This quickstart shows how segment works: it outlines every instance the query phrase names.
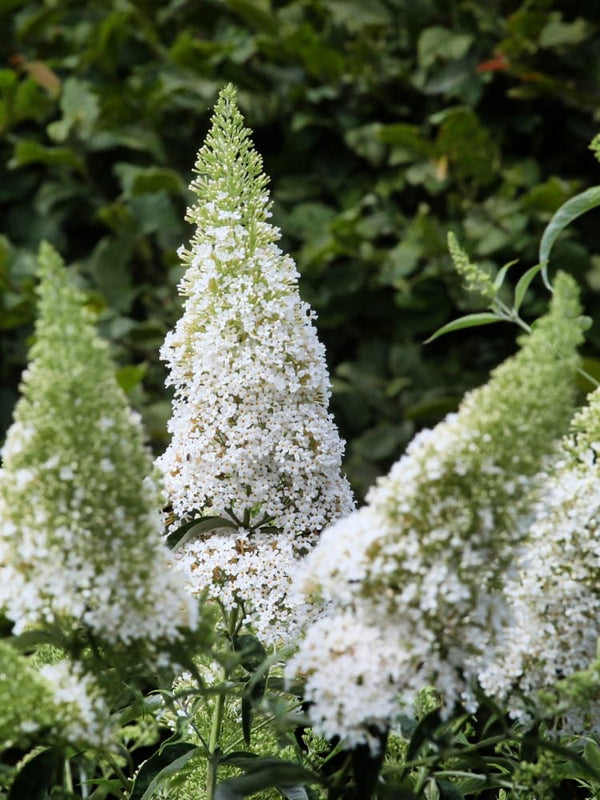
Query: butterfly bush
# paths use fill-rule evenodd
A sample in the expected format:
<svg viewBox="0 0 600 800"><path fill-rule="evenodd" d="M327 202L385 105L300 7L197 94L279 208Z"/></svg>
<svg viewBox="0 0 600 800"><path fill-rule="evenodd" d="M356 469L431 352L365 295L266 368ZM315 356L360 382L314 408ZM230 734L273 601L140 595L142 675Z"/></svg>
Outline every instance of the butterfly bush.
<svg viewBox="0 0 600 800"><path fill-rule="evenodd" d="M221 92L204 146L199 150L191 190L198 198L186 217L196 228L190 244L179 251L186 270L179 289L185 299L182 317L166 338L160 354L169 367L168 383L174 387L173 414L168 426L172 439L165 453L158 459L174 514L173 528L199 515L226 518L236 530L210 532L183 547L180 557L191 571L193 591L205 591L231 609L238 601L253 609L255 629L267 640L292 635L290 611L296 607L289 594L290 575L324 526L354 509L349 485L340 472L343 445L327 407L330 389L324 353L313 323L315 315L299 296L295 263L276 246L280 231L269 223L270 203L260 157L255 151L236 105L236 92L230 85Z"/></svg>
<svg viewBox="0 0 600 800"><path fill-rule="evenodd" d="M323 619L311 630L288 667L288 674L306 677L306 698L313 703L310 714L318 732L342 735L350 745L370 740L370 729L386 727L396 694L402 707L410 703L418 690L429 684L442 692L447 710L459 699L471 706L470 683L495 631L500 629L506 611L496 584L526 532L530 498L542 460L549 455L556 437L566 428L573 406L574 376L578 363L576 348L583 338L577 290L571 277L559 275L550 310L521 341L520 351L494 370L488 383L466 395L457 412L447 416L436 428L419 433L390 472L368 493L366 506L328 528L306 562L302 586L307 593L319 595L337 607L328 627ZM357 618L363 631L339 640L340 625L351 632L348 614ZM336 664L346 691L332 692L329 684ZM370 659L381 665L375 679ZM358 708L374 709L362 720Z"/></svg>
<svg viewBox="0 0 600 800"><path fill-rule="evenodd" d="M40 252L38 317L29 367L25 370L13 425L8 431L0 474L0 610L13 622L15 634L34 626L59 626L66 636L83 626L92 635L110 645L146 641L151 649L161 640L175 642L184 630L196 626L197 611L172 568L172 557L161 540L161 495L157 481L150 477L153 462L144 445L139 416L130 411L124 394L117 384L107 345L98 338L80 292L70 285L58 255L46 244Z"/></svg>
<svg viewBox="0 0 600 800"><path fill-rule="evenodd" d="M111 733L108 710L92 677L83 673L80 665L64 660L36 668L31 659L22 655L6 642L0 642L0 751L4 748L19 747L23 748L38 741L66 741L87 746L105 747L111 745Z"/></svg>
<svg viewBox="0 0 600 800"><path fill-rule="evenodd" d="M507 581L505 592L512 616L498 647L496 660L481 671L480 681L487 693L506 702L513 716L527 721L544 710L543 692L553 688L557 681L589 668L596 659L600 628L600 448L600 389L590 396L588 404L574 417L571 432L564 440L558 457L541 477L545 487L535 508L535 518L518 564L517 575ZM590 730L590 720L598 731L600 702L588 698L587 709L572 709L565 725L577 731Z"/></svg>

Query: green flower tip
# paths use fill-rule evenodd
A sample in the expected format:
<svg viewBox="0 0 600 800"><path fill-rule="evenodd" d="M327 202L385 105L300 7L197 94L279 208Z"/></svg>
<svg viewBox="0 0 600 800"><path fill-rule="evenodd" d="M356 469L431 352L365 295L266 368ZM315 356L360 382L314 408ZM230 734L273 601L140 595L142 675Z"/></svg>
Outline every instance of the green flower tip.
<svg viewBox="0 0 600 800"><path fill-rule="evenodd" d="M493 301L496 295L496 290L489 274L476 265L471 262L467 254L460 246L453 232L449 231L447 239L448 249L457 272L462 279L466 289L470 292L476 293L488 300Z"/></svg>
<svg viewBox="0 0 600 800"><path fill-rule="evenodd" d="M38 256L38 268L37 272L41 285L46 281L60 280L61 276L65 276L64 262L59 254L52 245L45 241L43 241L40 246Z"/></svg>
<svg viewBox="0 0 600 800"><path fill-rule="evenodd" d="M600 132L592 140L589 146L598 161L600 161Z"/></svg>
<svg viewBox="0 0 600 800"><path fill-rule="evenodd" d="M217 102L217 107L220 103L227 104L237 104L237 88L231 83L229 83L223 87L219 93L218 101Z"/></svg>
<svg viewBox="0 0 600 800"><path fill-rule="evenodd" d="M578 285L574 278L567 273L561 271L556 274L553 294L551 302L551 307L557 315L568 320L577 320L579 330L586 330L590 318L582 316L582 309L580 299L580 290Z"/></svg>
<svg viewBox="0 0 600 800"><path fill-rule="evenodd" d="M80 325L87 326L95 322L95 314L86 306L85 295L71 283L68 271L61 256L52 245L45 241L39 247L37 276L39 280L37 287L38 309L36 328L37 337L48 335L51 327L58 334L61 342L66 334L65 320L74 323L69 329L73 331L76 339L81 334ZM83 335L87 337L94 335L91 330L87 330ZM32 357L37 355L37 352L32 352Z"/></svg>
<svg viewBox="0 0 600 800"><path fill-rule="evenodd" d="M531 334L526 334L517 341L526 346L531 359L543 358L545 364L548 360L549 353L553 353L560 360L566 358L572 369L576 369L580 362L576 350L584 340L583 332L586 327L589 318L582 316L579 286L572 276L563 272L557 272L548 313L533 322Z"/></svg>
<svg viewBox="0 0 600 800"><path fill-rule="evenodd" d="M211 229L223 227L224 220L238 220L240 227L247 229L246 254L253 251L259 240L264 243L278 239L278 231L265 223L271 215L270 209L271 203L267 189L269 180L263 171L262 157L255 150L250 129L245 126L244 119L237 106L237 90L233 84L228 84L220 91L211 120L211 124L203 145L199 150L193 170L197 176L190 185L190 189L200 200L187 211L186 220L197 226L197 235L201 236Z"/></svg>
<svg viewBox="0 0 600 800"><path fill-rule="evenodd" d="M217 100L214 106L212 118L212 124L219 120L228 120L240 124L244 121L239 111L237 103L237 89L231 82L220 90Z"/></svg>

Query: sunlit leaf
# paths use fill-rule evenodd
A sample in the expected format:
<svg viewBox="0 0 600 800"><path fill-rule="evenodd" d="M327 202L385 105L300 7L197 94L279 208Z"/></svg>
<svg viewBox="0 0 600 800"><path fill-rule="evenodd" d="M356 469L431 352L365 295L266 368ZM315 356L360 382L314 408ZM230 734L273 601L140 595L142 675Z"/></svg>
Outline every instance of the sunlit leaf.
<svg viewBox="0 0 600 800"><path fill-rule="evenodd" d="M190 540L193 536L223 528L237 528L237 525L231 520L215 516L210 516L189 521L170 533L166 539L168 546L173 549L178 546L182 546L185 542Z"/></svg>
<svg viewBox="0 0 600 800"><path fill-rule="evenodd" d="M519 280L515 288L513 309L517 314L525 295L532 281L540 271L542 267L542 264L537 264L526 271Z"/></svg>
<svg viewBox="0 0 600 800"><path fill-rule="evenodd" d="M497 322L502 321L500 317L494 313L490 312L479 312L464 316L445 325L439 329L425 341L425 345L448 333L472 327L481 326Z"/></svg>
<svg viewBox="0 0 600 800"><path fill-rule="evenodd" d="M539 249L539 261L542 265L541 271L544 282L548 288L551 288L548 273L548 264L552 248L559 234L573 221L588 211L600 205L600 186L595 186L573 197L565 203L557 210L544 230Z"/></svg>
<svg viewBox="0 0 600 800"><path fill-rule="evenodd" d="M504 265L498 272L494 280L493 285L495 289L500 289L503 283L507 273L511 266L517 263L517 260L513 260Z"/></svg>

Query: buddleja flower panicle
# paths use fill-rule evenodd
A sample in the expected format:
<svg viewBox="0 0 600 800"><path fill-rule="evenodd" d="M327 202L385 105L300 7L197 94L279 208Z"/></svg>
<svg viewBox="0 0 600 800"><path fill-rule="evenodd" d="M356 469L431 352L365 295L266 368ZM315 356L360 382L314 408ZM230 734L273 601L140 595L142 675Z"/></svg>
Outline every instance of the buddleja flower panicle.
<svg viewBox="0 0 600 800"><path fill-rule="evenodd" d="M32 626L60 624L67 633L82 625L102 641L113 644L178 640L184 629L196 627L197 607L180 588L172 569L173 559L162 542L161 494L138 415L131 411L116 379L106 343L98 338L80 292L72 287L58 255L47 245L41 246L38 316L30 363L23 376L20 399L6 441L0 473L0 606L18 633Z"/></svg>
<svg viewBox="0 0 600 800"><path fill-rule="evenodd" d="M279 231L268 222L270 203L261 163L236 104L234 87L226 87L219 96L209 133L195 165L197 176L189 187L198 199L186 216L196 227L190 246L179 251L186 270L179 288L185 298L182 318L167 336L160 354L169 367L168 383L174 387L173 413L168 427L173 439L158 461L178 525L198 514L243 520L243 529L233 534L220 532L222 547L217 548L215 535L207 535L182 550L181 559L188 564L196 591L208 588L218 597L223 585L211 587L210 573L229 575L231 594L250 601L254 608L265 607L268 569L261 579L254 566L262 557L271 565L278 558L280 566L277 592L283 597L301 552L312 545L323 527L354 508L348 483L340 473L343 446L327 406L330 390L324 351L313 326L314 314L298 293L298 275L293 261L276 247ZM254 617L263 635L280 628L271 613ZM264 519L279 532L276 539L260 536L253 529ZM254 575L252 580L243 581L243 574Z"/></svg>
<svg viewBox="0 0 600 800"><path fill-rule="evenodd" d="M574 416L569 435L564 438L560 451L541 476L545 488L533 510L534 519L517 563L517 572L503 587L511 614L495 652L478 676L486 693L506 703L513 717L530 721L536 716L551 712L544 695L552 692L559 680L577 680L578 675L597 663L597 650L600 633L600 549L597 542L600 529L600 389L589 396L587 405ZM600 705L594 691L572 708L562 726L578 732L583 729L598 732Z"/></svg>
<svg viewBox="0 0 600 800"><path fill-rule="evenodd" d="M474 708L472 689L481 662L508 614L497 585L527 531L531 495L539 486L538 470L554 448L556 436L566 429L574 402L575 372L579 363L575 348L583 341L576 285L567 275L558 275L550 311L521 342L521 351L494 370L488 383L465 396L457 412L449 415L435 429L420 432L388 474L368 493L366 506L327 529L305 564L304 590L320 594L342 613L350 613L382 632L383 650L396 649L395 665L382 670L379 686L382 709L397 693L403 706L410 707L416 691L430 684L442 693L447 711L459 700ZM307 697L314 702L310 712L318 731L324 720L346 719L346 692L333 697L322 676L330 673L337 623L333 616L331 632L324 621L319 622L320 650L310 629L290 672L307 675ZM368 725L360 725L353 711L336 732L351 744L369 741ZM358 681L355 692L367 692Z"/></svg>
<svg viewBox="0 0 600 800"><path fill-rule="evenodd" d="M33 663L34 659L17 652L7 641L0 641L0 745L5 748L26 748L36 744L67 742L73 745L100 748L110 748L115 746L109 712L99 689L91 675L85 673L80 664L62 660L40 666Z"/></svg>

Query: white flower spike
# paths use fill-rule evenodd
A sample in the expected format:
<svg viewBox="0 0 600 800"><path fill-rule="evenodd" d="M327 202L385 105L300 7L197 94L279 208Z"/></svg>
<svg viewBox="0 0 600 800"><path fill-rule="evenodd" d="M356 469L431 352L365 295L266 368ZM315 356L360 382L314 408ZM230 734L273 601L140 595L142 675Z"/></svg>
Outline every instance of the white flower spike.
<svg viewBox="0 0 600 800"><path fill-rule="evenodd" d="M157 482L147 477L153 468L138 415L132 413L116 380L107 345L98 338L80 293L71 285L57 253L48 245L41 246L38 320L30 364L23 376L22 391L6 441L0 473L0 608L13 623L15 634L31 627L58 624L67 636L81 626L109 645L147 642L151 649L161 640L172 642L181 637L182 630L197 626L197 610L172 570L172 557L162 541L161 496Z"/></svg>
<svg viewBox="0 0 600 800"><path fill-rule="evenodd" d="M568 275L558 274L550 310L522 340L522 350L493 371L490 382L466 396L458 409L432 430L418 433L405 454L368 494L366 507L329 527L305 563L304 591L319 595L363 621L363 627L380 629L382 645L377 659L383 664L378 685L382 698L372 707L389 708L396 694L402 705L409 708L416 693L429 684L439 690L449 710L457 700L473 706L472 688L481 662L500 630L507 613L498 585L527 529L531 494L539 485L536 475L566 425L573 407L574 377L578 362L576 349L582 338L576 285ZM361 729L356 716L357 698L348 711L347 691L332 699L326 687L333 660L343 667L342 655L331 646L335 633L321 637L321 668L319 664L317 638L310 630L288 673L306 676L309 695L315 701L310 713L318 730L331 736L330 721L338 719L338 734L352 744L369 740L368 719ZM355 693L374 692L357 681ZM387 655L392 648L397 652L393 665Z"/></svg>
<svg viewBox="0 0 600 800"><path fill-rule="evenodd" d="M185 548L181 558L191 569L193 589L228 603L241 600L257 612L253 620L258 633L268 638L270 627L285 610L291 571L325 526L354 509L348 482L340 473L343 445L328 409L329 383L324 352L313 324L314 314L299 296L295 264L275 245L280 232L268 222L270 203L260 156L256 153L236 105L236 90L230 85L221 92L204 146L199 150L191 190L198 199L186 217L197 227L189 246L179 251L186 270L179 289L185 298L183 316L166 339L160 354L169 366L168 384L174 385L173 415L168 426L173 440L158 461L178 524L201 514L235 519L238 530L206 535ZM257 533L260 526L277 528L277 533ZM284 632L281 624L273 635L277 637Z"/></svg>

